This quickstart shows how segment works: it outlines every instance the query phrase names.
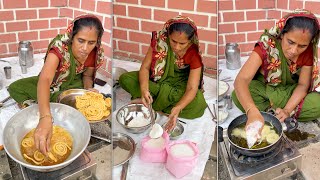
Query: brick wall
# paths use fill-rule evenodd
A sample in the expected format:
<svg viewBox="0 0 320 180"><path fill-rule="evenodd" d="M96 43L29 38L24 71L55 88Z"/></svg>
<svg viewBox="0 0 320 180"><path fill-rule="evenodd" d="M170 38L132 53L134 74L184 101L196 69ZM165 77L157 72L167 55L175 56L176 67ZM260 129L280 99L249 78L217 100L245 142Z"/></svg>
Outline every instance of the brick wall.
<svg viewBox="0 0 320 180"><path fill-rule="evenodd" d="M31 41L35 53L44 53L51 39L55 37L59 33L64 33L69 22L78 15L85 13L92 13L99 17L103 24L105 29L104 35L102 39L105 52L109 64L112 56L111 40L112 16L112 5L111 0L40 0L0 0L0 57L4 57L17 56L17 50L19 41L26 40ZM111 65L107 66L109 71Z"/></svg>
<svg viewBox="0 0 320 180"><path fill-rule="evenodd" d="M276 21L289 12L297 8L302 8L310 10L319 18L320 16L320 1L316 2L313 0L220 0L218 3L219 12L218 15L218 49L219 59L225 59L224 50L226 43L231 42L235 42L239 44L242 56L250 55L254 46L255 42L257 41L264 29L274 26Z"/></svg>
<svg viewBox="0 0 320 180"><path fill-rule="evenodd" d="M208 73L213 73L213 69L216 68L217 30L217 0L114 0L114 20L113 35L114 57L120 59L133 60L142 61L150 44L151 31L160 30L163 26L163 25L167 20L180 14L187 16L194 20L199 29L198 31L201 50L203 54L203 59L207 74Z"/></svg>

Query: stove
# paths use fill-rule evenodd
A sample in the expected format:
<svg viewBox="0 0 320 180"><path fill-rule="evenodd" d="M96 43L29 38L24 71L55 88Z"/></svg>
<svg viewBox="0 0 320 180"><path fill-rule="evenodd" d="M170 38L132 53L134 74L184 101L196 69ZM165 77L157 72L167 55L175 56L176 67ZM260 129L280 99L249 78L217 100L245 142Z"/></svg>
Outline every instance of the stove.
<svg viewBox="0 0 320 180"><path fill-rule="evenodd" d="M94 179L96 171L97 165L93 158L91 156L88 150L85 150L80 156L69 165L59 170L54 171L50 172L40 172L25 168L25 167L20 165L21 170L22 174L24 180L39 179L54 180L58 179L62 180L79 179L83 180L86 179Z"/></svg>
<svg viewBox="0 0 320 180"><path fill-rule="evenodd" d="M223 163L229 175L232 180L253 179L281 179L292 176L298 173L301 166L302 156L291 140L284 135L280 140L279 146L271 152L267 154L262 156L252 157L246 156L241 154L230 146L225 130L224 131L223 141L219 142L219 149Z"/></svg>

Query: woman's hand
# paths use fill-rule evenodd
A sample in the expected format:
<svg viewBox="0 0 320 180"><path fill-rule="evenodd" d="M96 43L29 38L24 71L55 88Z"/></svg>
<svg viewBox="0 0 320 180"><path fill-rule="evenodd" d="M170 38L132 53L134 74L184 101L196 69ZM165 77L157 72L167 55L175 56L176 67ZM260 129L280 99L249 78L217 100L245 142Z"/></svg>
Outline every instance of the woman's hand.
<svg viewBox="0 0 320 180"><path fill-rule="evenodd" d="M96 89L92 88L88 88L87 90L97 93L98 93L100 92Z"/></svg>
<svg viewBox="0 0 320 180"><path fill-rule="evenodd" d="M279 122L284 122L285 119L289 117L290 117L290 113L285 109L277 108L275 114L276 112L276 117L281 121Z"/></svg>
<svg viewBox="0 0 320 180"><path fill-rule="evenodd" d="M254 107L247 112L247 116L248 118L246 124L246 128L244 129L247 129L248 125L256 121L260 121L262 124L261 128L259 130L259 134L261 137L261 132L263 128L264 124L264 119L259 110L260 109L258 109L255 107Z"/></svg>
<svg viewBox="0 0 320 180"><path fill-rule="evenodd" d="M142 91L141 94L142 97L141 98L142 102L145 107L149 107L149 104L152 104L153 100L153 99L149 91Z"/></svg>
<svg viewBox="0 0 320 180"><path fill-rule="evenodd" d="M169 120L166 124L165 127L165 131L168 132L172 131L175 128L177 120L178 117L180 112L181 112L181 109L177 107L173 107L171 111L171 113L168 118L169 118Z"/></svg>
<svg viewBox="0 0 320 180"><path fill-rule="evenodd" d="M35 145L38 150L46 156L49 151L51 138L52 136L52 130L53 124L52 126L52 121L51 117L46 117L42 119L41 119L38 124L35 131L34 136Z"/></svg>

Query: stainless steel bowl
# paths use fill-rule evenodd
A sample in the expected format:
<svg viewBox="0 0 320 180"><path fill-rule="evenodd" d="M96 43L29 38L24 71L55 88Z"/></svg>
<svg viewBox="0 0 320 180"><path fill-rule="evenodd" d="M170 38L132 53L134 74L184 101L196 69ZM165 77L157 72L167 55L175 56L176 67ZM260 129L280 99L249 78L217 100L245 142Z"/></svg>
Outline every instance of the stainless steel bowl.
<svg viewBox="0 0 320 180"><path fill-rule="evenodd" d="M222 81L218 81L219 86L218 91L218 101L220 101L225 97L228 92L230 88L229 84L226 82ZM227 89L225 90L220 89L220 86L223 85L227 87Z"/></svg>
<svg viewBox="0 0 320 180"><path fill-rule="evenodd" d="M132 133L136 134L141 133L147 130L151 125L151 119L149 109L147 108L142 104L129 104L124 106L119 109L116 115L116 119L119 124L129 132ZM139 127L132 127L128 126L129 122L135 118L136 117L145 117L149 122L147 125ZM157 113L153 110L154 116L156 120L157 118Z"/></svg>
<svg viewBox="0 0 320 180"><path fill-rule="evenodd" d="M57 102L60 103L68 105L76 109L77 109L75 104L76 102L75 96L80 96L86 93L91 91L84 89L70 89L62 92L57 98ZM111 114L110 112L110 115L102 118L103 119L97 120L90 120L89 123L94 123L104 121L110 118ZM111 112L111 109L110 110Z"/></svg>
<svg viewBox="0 0 320 180"><path fill-rule="evenodd" d="M169 136L171 140L175 140L180 138L184 131L184 127L181 123L177 121L175 128L170 132L168 132ZM166 123L162 125L163 129L165 127Z"/></svg>
<svg viewBox="0 0 320 180"><path fill-rule="evenodd" d="M62 168L68 165L73 162L76 158L80 156L86 148L89 142L91 133L89 124L85 117L81 113L75 109L69 106L62 104L54 103L50 103L50 108L52 115L54 119L54 124L60 126L64 128L72 135L73 141L73 147L70 156L63 162L59 164L48 166L38 166L32 165L25 161L21 153L20 148L21 142L23 138L29 131L37 126L39 120L38 105L33 105L26 108L20 111L13 116L7 123L4 129L3 136L4 143L4 147L8 155L15 161L25 167L37 171L44 172L48 172L57 170Z"/></svg>
<svg viewBox="0 0 320 180"><path fill-rule="evenodd" d="M113 158L118 158L114 156L118 153L114 152L114 150L118 147L124 150L128 151L128 153L126 157L120 157L124 159L124 160L116 164L113 164L113 167L116 167L121 165L125 163L130 160L135 152L136 146L135 141L129 136L125 134L117 132L118 133L113 133L112 142L113 140ZM112 161L115 162L115 161L116 160Z"/></svg>
<svg viewBox="0 0 320 180"><path fill-rule="evenodd" d="M112 67L112 72L113 84L114 86L118 84L119 78L121 75L128 72L127 70L119 67Z"/></svg>

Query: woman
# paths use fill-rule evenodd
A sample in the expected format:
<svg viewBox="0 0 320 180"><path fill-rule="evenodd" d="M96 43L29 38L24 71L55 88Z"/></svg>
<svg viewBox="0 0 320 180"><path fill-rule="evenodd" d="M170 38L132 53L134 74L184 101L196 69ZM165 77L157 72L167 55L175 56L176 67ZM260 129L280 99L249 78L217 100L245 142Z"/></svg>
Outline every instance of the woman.
<svg viewBox="0 0 320 180"><path fill-rule="evenodd" d="M275 109L276 117L282 122L288 117L292 116L296 118L300 121L309 121L320 117L320 95L313 91L317 90L320 82L317 63L318 59L317 54L319 34L319 24L316 17L308 11L304 10L296 10L278 21L275 27L265 31L257 42L253 51L249 58L244 65L237 76L234 84L235 90L232 95L233 100L238 107L247 114L248 120L246 124L247 128L253 122L260 122L264 125L264 120L259 111L265 111L270 108Z"/></svg>
<svg viewBox="0 0 320 180"><path fill-rule="evenodd" d="M65 90L73 88L82 88L90 90L93 90L93 78L94 80L96 70L100 67L103 61L103 50L101 46L101 39L104 30L100 20L96 17L92 15L83 15L78 17L69 25L65 34L56 36L49 45L45 58L45 62L39 76L22 79L15 82L10 85L8 90L12 98L21 104L30 100L34 100L38 102L40 116L38 125L37 125L34 137L36 148L40 150L44 155L49 151L49 146L52 133L52 125L53 119L50 110L49 102L51 101L55 102L59 94Z"/></svg>
<svg viewBox="0 0 320 180"><path fill-rule="evenodd" d="M147 108L151 103L154 110L170 114L166 129L170 131L175 127L178 115L180 117L191 119L202 116L206 107L206 103L201 89L202 85L202 74L203 66L201 57L199 53L199 47L197 33L197 28L190 18L181 16L171 19L164 24L164 28L157 32L152 32L151 44L143 61L139 72L131 72L121 75L119 79L119 83L123 89L130 93L133 99L142 98L138 101L142 102Z"/></svg>

